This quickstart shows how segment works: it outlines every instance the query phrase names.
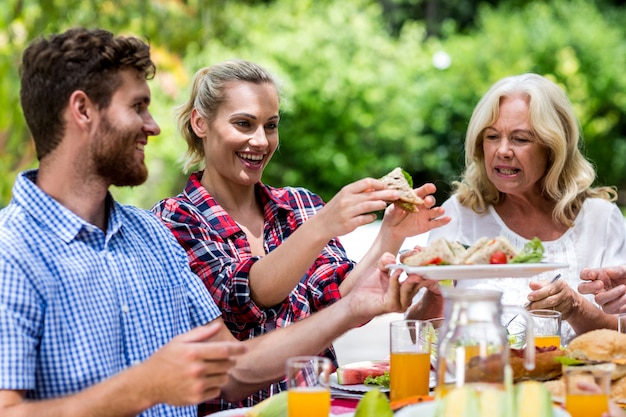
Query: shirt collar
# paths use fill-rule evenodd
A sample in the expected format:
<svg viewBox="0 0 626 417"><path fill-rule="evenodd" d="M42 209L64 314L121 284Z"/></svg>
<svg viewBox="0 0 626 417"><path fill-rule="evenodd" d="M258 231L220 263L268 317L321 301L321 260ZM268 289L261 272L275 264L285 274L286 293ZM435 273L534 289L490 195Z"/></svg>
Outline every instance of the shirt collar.
<svg viewBox="0 0 626 417"><path fill-rule="evenodd" d="M183 192L184 196L196 207L197 207L205 218L210 218L216 215L223 217L219 230L219 234L224 237L227 237L241 231L241 229L236 223L203 186L201 182L203 171L199 171L191 174L187 184ZM285 211L287 216L292 215L293 210L290 204L289 196L285 188L275 188L264 185L261 181L255 185L255 192L259 198L264 211L265 218L270 219L276 217L280 211Z"/></svg>
<svg viewBox="0 0 626 417"><path fill-rule="evenodd" d="M38 169L21 172L16 179L13 189L13 199L18 204L31 216L44 227L56 234L64 241L68 243L75 239L79 232L84 229L89 232L100 231L97 227L81 218L47 194L36 185ZM107 235L115 233L121 228L121 221L117 205L110 194L107 194L107 204L110 208Z"/></svg>

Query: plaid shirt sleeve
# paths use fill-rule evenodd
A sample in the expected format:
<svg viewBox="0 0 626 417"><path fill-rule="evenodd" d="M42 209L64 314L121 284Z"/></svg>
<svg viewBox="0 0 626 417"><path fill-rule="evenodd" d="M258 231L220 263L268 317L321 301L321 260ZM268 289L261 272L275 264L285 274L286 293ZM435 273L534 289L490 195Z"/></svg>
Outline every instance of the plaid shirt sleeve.
<svg viewBox="0 0 626 417"><path fill-rule="evenodd" d="M235 336L242 339L263 333L275 327L282 327L307 316L341 298L337 287L354 265L337 239L331 240L294 290L281 305L263 309L259 308L250 297L249 284L250 267L260 258L251 255L249 245L244 233L224 210L205 194L199 201L192 202L198 191L188 186L184 195L163 200L152 209L172 232L187 252L192 270L200 277L220 308L225 321ZM265 243L268 251L273 250L299 226L323 206L322 199L306 190L290 188L272 189L268 187L270 198L275 199L274 204L265 204L265 216L268 230Z"/></svg>

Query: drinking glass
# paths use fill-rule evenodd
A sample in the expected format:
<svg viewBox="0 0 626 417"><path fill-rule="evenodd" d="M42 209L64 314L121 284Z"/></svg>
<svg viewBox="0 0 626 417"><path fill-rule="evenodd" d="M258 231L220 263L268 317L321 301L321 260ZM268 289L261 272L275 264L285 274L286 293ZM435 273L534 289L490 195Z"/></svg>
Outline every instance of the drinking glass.
<svg viewBox="0 0 626 417"><path fill-rule="evenodd" d="M300 356L287 359L288 407L288 416L307 417L328 417L330 413L330 375L332 371L332 365L329 358L316 356Z"/></svg>
<svg viewBox="0 0 626 417"><path fill-rule="evenodd" d="M623 313L618 315L618 332L622 333L626 333L626 313Z"/></svg>
<svg viewBox="0 0 626 417"><path fill-rule="evenodd" d="M603 413L608 413L609 407L609 400L612 374L615 369L615 364L611 363L594 364L563 366L563 372L565 384L565 407L572 417L601 417Z"/></svg>
<svg viewBox="0 0 626 417"><path fill-rule="evenodd" d="M395 401L405 399L409 397L429 394L430 370L431 366L430 357L433 325L425 321L415 320L399 320L390 323L390 400Z"/></svg>
<svg viewBox="0 0 626 417"><path fill-rule="evenodd" d="M546 347L555 346L560 349L561 318L561 314L559 311L544 309L536 309L529 312L533 320L534 325L535 345L537 347Z"/></svg>
<svg viewBox="0 0 626 417"><path fill-rule="evenodd" d="M441 330L444 326L445 322L445 318L440 317L424 320L426 322L426 326L422 332L429 337L431 346L430 349L430 359L433 370L436 366L437 354L437 347Z"/></svg>

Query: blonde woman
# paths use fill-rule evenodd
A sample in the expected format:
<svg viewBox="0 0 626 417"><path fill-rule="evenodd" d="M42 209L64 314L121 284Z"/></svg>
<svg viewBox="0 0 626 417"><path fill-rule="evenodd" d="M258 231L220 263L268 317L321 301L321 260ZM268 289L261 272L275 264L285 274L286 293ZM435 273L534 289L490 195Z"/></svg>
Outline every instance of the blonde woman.
<svg viewBox="0 0 626 417"><path fill-rule="evenodd" d="M457 286L467 288L488 288L503 291L503 303L521 305L531 300L530 309L548 308L560 311L563 319L562 340L566 344L575 334L602 327L613 327L615 323L592 302L592 298L581 295L577 290L582 268L624 264L626 260L626 232L621 212L614 202L617 196L612 187L594 187L596 173L590 162L582 155L579 125L570 102L562 89L548 78L536 74L529 73L503 78L493 85L478 103L469 122L465 143L465 170L460 180L454 183L454 193L442 206L452 219L449 224L430 233L429 241L442 237L470 245L483 236L489 237L504 236L520 249L533 237L539 237L545 248L545 261L565 263L568 267L558 271L544 273L532 278L509 278L482 280L459 280ZM549 284L550 279L561 271L563 279ZM420 307L416 304L409 315L416 314Z"/></svg>
<svg viewBox="0 0 626 417"><path fill-rule="evenodd" d="M364 178L346 186L327 203L310 191L300 187L272 187L261 182L262 173L278 147L279 97L277 83L270 73L256 64L240 60L230 60L201 70L196 74L190 99L180 110L179 127L188 144L186 168L202 165L202 170L192 173L183 192L156 205L153 210L186 249L192 270L200 277L220 308L226 325L239 340L249 339L299 321L332 304L350 292L359 276L374 265L384 252L397 253L406 237L422 233L448 222L440 208L433 208L435 185L427 184L414 191L426 201L417 213L408 213L393 206L386 209L379 234L362 260L357 264L349 259L337 237L376 219L373 212L385 209L388 201L398 199L397 191L387 189L382 181L372 178ZM239 403L215 402L201 406L201 413L252 405L286 388L283 380ZM336 355L330 345L324 354L336 362ZM285 343L305 343L296 339Z"/></svg>

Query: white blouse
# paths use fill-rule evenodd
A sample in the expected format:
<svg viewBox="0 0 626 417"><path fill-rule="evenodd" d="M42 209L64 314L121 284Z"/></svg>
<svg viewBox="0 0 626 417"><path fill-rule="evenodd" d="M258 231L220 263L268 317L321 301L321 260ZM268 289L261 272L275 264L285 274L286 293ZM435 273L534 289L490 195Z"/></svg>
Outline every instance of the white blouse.
<svg viewBox="0 0 626 417"><path fill-rule="evenodd" d="M496 289L503 293L502 304L522 305L528 301L527 296L530 291L529 282L549 280L561 272L563 280L576 290L581 282L580 271L586 267L602 267L626 264L626 229L623 215L616 205L605 200L597 198L586 199L572 227L555 241L543 241L545 261L569 264L568 268L545 272L530 278L510 278L463 280L457 281L457 287L462 288ZM452 219L449 224L432 230L429 235L429 243L436 239L443 237L451 241L458 241L469 246L483 236L490 238L504 235L516 248L521 249L528 240L509 229L493 207L489 206L488 212L478 215L470 209L461 205L455 195L442 204L446 212ZM566 345L576 335L567 322L562 322L562 345ZM585 297L595 304L593 296L589 295Z"/></svg>

